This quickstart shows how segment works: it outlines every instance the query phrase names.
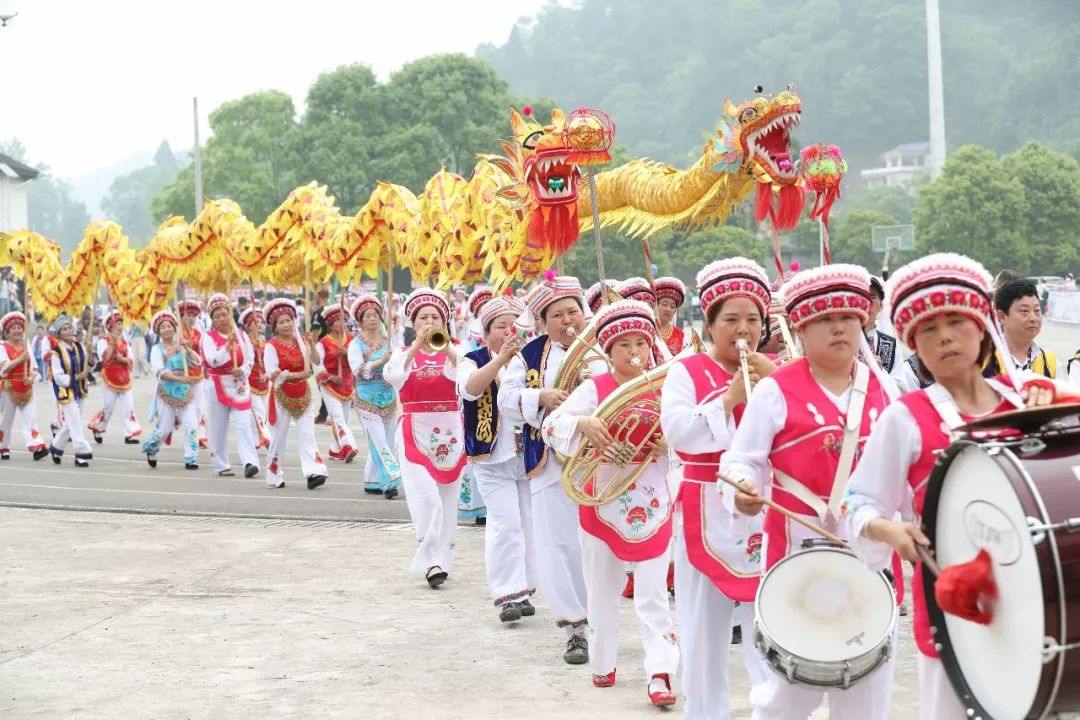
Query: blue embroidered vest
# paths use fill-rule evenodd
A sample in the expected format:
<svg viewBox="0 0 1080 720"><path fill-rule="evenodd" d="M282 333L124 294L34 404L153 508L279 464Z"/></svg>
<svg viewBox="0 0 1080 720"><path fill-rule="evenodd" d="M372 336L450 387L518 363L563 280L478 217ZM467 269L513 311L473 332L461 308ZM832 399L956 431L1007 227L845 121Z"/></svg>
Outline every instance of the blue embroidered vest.
<svg viewBox="0 0 1080 720"><path fill-rule="evenodd" d="M63 405L85 397L88 390L86 379L76 381L75 376L86 368L87 359L85 350L80 343L75 342L70 352L59 340L53 347L51 352L56 353L66 374L71 378L71 387L60 387L50 371L50 378L55 396L59 404Z"/></svg>
<svg viewBox="0 0 1080 720"><path fill-rule="evenodd" d="M526 363L526 389L543 389L543 381L550 347L549 336L543 335L530 342L520 351ZM527 476L531 478L542 470L548 455L548 446L542 441L540 428L525 424L522 428L522 437L524 460Z"/></svg>
<svg viewBox="0 0 1080 720"><path fill-rule="evenodd" d="M476 401L462 400L465 435L465 449L467 457L472 460L483 460L489 458L498 435L500 418L497 405L498 391L497 377ZM468 353L464 356L475 362L478 369L488 364L492 358L489 350L484 346L476 350Z"/></svg>

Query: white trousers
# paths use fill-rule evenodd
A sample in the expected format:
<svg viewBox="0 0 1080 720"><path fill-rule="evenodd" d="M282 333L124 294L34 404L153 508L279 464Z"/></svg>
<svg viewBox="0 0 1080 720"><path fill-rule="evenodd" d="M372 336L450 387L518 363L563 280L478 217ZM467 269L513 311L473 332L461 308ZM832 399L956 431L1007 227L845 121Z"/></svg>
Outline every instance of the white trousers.
<svg viewBox="0 0 1080 720"><path fill-rule="evenodd" d="M485 567L490 592L496 606L511 601L520 601L529 597L530 592L537 587L537 564L532 522L532 497L523 462L519 456L499 463L472 463L476 483L487 505L487 522L485 530Z"/></svg>
<svg viewBox="0 0 1080 720"><path fill-rule="evenodd" d="M581 542L578 537L580 525L578 507L569 497L558 482L532 493L533 522L540 583L544 594L557 625L566 629L568 635L585 635L587 626L587 592L583 574ZM625 574L620 570L624 583Z"/></svg>
<svg viewBox="0 0 1080 720"><path fill-rule="evenodd" d="M887 720L889 716L895 664L895 653L885 664L847 690L828 690L829 720ZM767 683L751 688L750 698L753 705L752 720L806 720L809 714L821 705L825 695L825 690L814 690L791 684L769 669Z"/></svg>
<svg viewBox="0 0 1080 720"><path fill-rule="evenodd" d="M158 424L147 441L143 443L142 452L146 453L150 459L156 459L158 453L164 437L172 433L174 437L178 436L182 439L181 444L184 454L185 463L197 463L198 446L197 441L197 413L195 403L190 402L178 409L157 398ZM180 432L177 436L174 429L178 421L180 428Z"/></svg>
<svg viewBox="0 0 1080 720"><path fill-rule="evenodd" d="M197 434L200 445L208 445L208 424L207 409L209 402L209 394L215 392L212 380L204 379L195 385L194 392L197 417Z"/></svg>
<svg viewBox="0 0 1080 720"><path fill-rule="evenodd" d="M270 427L271 438L266 476L267 486L275 486L284 481L283 471L286 446L290 425L294 419L298 433L298 453L300 457L301 476L306 479L315 475L327 476L326 466L318 450L315 438L314 421L318 406L314 401L300 418L294 418L280 406L276 410L276 423ZM254 445L251 451L254 455Z"/></svg>
<svg viewBox="0 0 1080 720"><path fill-rule="evenodd" d="M52 446L55 450L62 452L70 439L76 457L84 456L88 458L92 456L91 448L86 439L82 417L84 399L78 399L59 406L59 417L60 427L53 439Z"/></svg>
<svg viewBox="0 0 1080 720"><path fill-rule="evenodd" d="M253 436L256 440L257 444L257 448L268 447L270 440L270 430L268 420L268 396L261 396L253 393L251 394L252 404L251 415L253 426Z"/></svg>
<svg viewBox="0 0 1080 720"><path fill-rule="evenodd" d="M357 451L357 445L354 435L349 425L349 414L350 406L325 391L322 396L331 426L331 434L330 449L335 455L344 451Z"/></svg>
<svg viewBox="0 0 1080 720"><path fill-rule="evenodd" d="M426 468L406 459L403 433L400 422L396 434L396 445L401 462L402 479L409 513L415 528L417 547L409 572L423 577L431 567L437 566L447 573L452 569L457 526L457 509L461 478L452 483L444 484L436 483Z"/></svg>
<svg viewBox="0 0 1080 720"><path fill-rule="evenodd" d="M7 392L0 392L0 450L6 451L10 449L12 438L12 430L16 413L21 414L23 438L28 450L32 451L44 448L45 444L39 433L36 421L36 405L33 398L22 408L17 407Z"/></svg>
<svg viewBox="0 0 1080 720"><path fill-rule="evenodd" d="M620 599L625 582L625 565L602 540L582 531L580 535L584 576L588 594L589 646L590 665L594 674L607 675L616 669L619 634ZM640 622L646 679L663 672L673 681L678 667L679 651L673 633L673 625L666 586L668 555L666 551L657 557L635 563L634 609Z"/></svg>
<svg viewBox="0 0 1080 720"><path fill-rule="evenodd" d="M686 548L685 537L680 526L675 533L675 562L676 608L683 665L684 717L688 720L731 720L730 676L730 644L733 624L738 622L742 629L742 657L752 687L766 682L768 672L759 653L752 645L754 612L752 601L736 607L735 602L723 594L708 577L691 564Z"/></svg>
<svg viewBox="0 0 1080 720"><path fill-rule="evenodd" d="M940 659L927 657L920 652L918 656L919 706L919 720L950 720L967 718L966 711L949 680Z"/></svg>
<svg viewBox="0 0 1080 720"><path fill-rule="evenodd" d="M210 400L207 408L209 424L208 433L208 445L211 452L213 468L217 473L230 468L230 457L228 441L228 427L231 420L234 429L239 458L243 465L251 464L258 467L259 460L256 448L257 439L254 434L254 428L250 410L238 410L221 403L216 396Z"/></svg>
<svg viewBox="0 0 1080 720"><path fill-rule="evenodd" d="M358 413L360 424L366 435L368 443L368 454L364 476L365 490L380 492L395 489L401 485L401 468L395 451L396 445L395 435L397 423L396 414L385 420L365 413Z"/></svg>
<svg viewBox="0 0 1080 720"><path fill-rule="evenodd" d="M105 434L109 422L115 410L119 409L124 428L125 438L134 438L143 432L134 411L133 390L128 390L119 392L112 389L102 382L102 386L104 402L103 409L92 418L88 426L92 433L99 436Z"/></svg>

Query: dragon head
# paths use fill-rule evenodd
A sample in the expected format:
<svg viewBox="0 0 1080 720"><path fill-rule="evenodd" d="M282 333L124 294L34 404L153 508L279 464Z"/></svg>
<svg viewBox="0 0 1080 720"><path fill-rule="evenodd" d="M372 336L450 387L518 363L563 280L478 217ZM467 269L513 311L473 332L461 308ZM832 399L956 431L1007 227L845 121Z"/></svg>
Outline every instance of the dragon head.
<svg viewBox="0 0 1080 720"><path fill-rule="evenodd" d="M790 130L799 124L801 116L801 102L792 85L785 90L773 96L759 95L736 106L729 101L725 101L723 120L715 138L710 141L711 149L717 156L713 170L734 173L744 169L750 173L757 185L758 195L755 215L759 221L768 216L779 231L794 227L805 204L805 197L792 154Z"/></svg>
<svg viewBox="0 0 1080 720"><path fill-rule="evenodd" d="M563 206L577 204L577 184L580 179L580 173L576 165L570 162L571 148L566 141L564 132L566 120L564 112L558 108L553 108L550 125L541 126L524 118L513 108L510 112L511 127L516 140L522 149L524 179L538 206Z"/></svg>

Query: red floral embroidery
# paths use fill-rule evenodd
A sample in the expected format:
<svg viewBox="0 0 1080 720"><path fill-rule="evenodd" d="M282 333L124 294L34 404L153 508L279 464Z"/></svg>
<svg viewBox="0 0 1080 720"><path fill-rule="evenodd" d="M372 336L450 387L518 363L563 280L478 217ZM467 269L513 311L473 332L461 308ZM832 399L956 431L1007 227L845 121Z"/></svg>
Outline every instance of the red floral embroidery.
<svg viewBox="0 0 1080 720"><path fill-rule="evenodd" d="M637 489L637 486L636 481L629 486L628 491L633 491Z"/></svg>
<svg viewBox="0 0 1080 720"><path fill-rule="evenodd" d="M639 506L635 506L627 513L627 524L633 525L636 522L646 523L648 519L648 515L644 507Z"/></svg>
<svg viewBox="0 0 1080 720"><path fill-rule="evenodd" d="M963 291L959 290L954 290L950 292L950 296L949 300L951 304L959 306L964 304L965 299L965 295Z"/></svg>
<svg viewBox="0 0 1080 720"><path fill-rule="evenodd" d="M316 462L320 464L324 463L324 461L320 453L316 452L315 458Z"/></svg>
<svg viewBox="0 0 1080 720"><path fill-rule="evenodd" d="M445 444L441 444L437 446L435 452L436 458L446 458L449 454L450 447Z"/></svg>
<svg viewBox="0 0 1080 720"><path fill-rule="evenodd" d="M655 508L653 509L659 508L660 504L659 500L655 498L654 498L649 502L650 507Z"/></svg>
<svg viewBox="0 0 1080 720"><path fill-rule="evenodd" d="M756 533L747 538L746 551L747 555L751 556L760 550L762 543L762 533Z"/></svg>
<svg viewBox="0 0 1080 720"><path fill-rule="evenodd" d="M278 474L278 465L277 460L275 457L270 464L269 469L272 474Z"/></svg>
<svg viewBox="0 0 1080 720"><path fill-rule="evenodd" d="M818 312L822 312L826 310L828 306L828 304L825 298L821 298L819 297L813 301L812 306L814 310Z"/></svg>
<svg viewBox="0 0 1080 720"><path fill-rule="evenodd" d="M831 300L832 307L838 309L844 307L846 299L844 296L834 296Z"/></svg>

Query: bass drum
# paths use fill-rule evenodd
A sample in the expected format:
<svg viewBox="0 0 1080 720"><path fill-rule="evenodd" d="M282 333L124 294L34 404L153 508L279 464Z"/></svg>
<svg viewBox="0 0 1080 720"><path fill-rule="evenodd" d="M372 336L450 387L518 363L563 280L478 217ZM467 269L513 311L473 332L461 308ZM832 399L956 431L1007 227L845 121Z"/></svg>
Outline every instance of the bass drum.
<svg viewBox="0 0 1080 720"><path fill-rule="evenodd" d="M941 567L971 561L983 547L991 554L998 595L990 624L982 625L943 613L934 599L934 576L923 566L925 594L934 641L949 678L969 716L997 720L1050 718L1080 710L1080 531L1080 434L1062 432L1029 435L1021 443L961 440L946 449L929 478L922 522Z"/></svg>

